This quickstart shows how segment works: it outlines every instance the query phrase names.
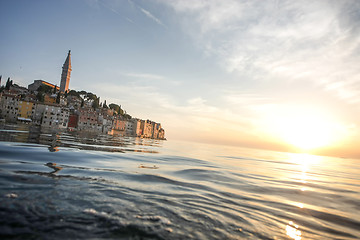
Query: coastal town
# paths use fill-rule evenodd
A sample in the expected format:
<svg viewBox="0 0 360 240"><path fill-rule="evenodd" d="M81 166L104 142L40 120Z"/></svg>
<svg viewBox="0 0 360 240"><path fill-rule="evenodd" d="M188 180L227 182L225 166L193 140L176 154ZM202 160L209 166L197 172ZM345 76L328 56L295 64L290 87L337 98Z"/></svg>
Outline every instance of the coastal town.
<svg viewBox="0 0 360 240"><path fill-rule="evenodd" d="M123 110L120 105L113 103L100 102L100 98L93 93L82 90L78 91L69 89L70 77L72 69L71 62L71 51L69 50L67 57L63 65L61 77L60 86L51 83L43 80L34 80L27 88L14 83L9 77L3 87L1 84L1 75L0 78L0 120L11 123L20 123L34 124L45 128L49 128L57 130L80 131L89 132L97 134L110 134L124 136L129 136L158 139L165 139L165 131L160 124L150 120L144 120L132 117Z"/></svg>

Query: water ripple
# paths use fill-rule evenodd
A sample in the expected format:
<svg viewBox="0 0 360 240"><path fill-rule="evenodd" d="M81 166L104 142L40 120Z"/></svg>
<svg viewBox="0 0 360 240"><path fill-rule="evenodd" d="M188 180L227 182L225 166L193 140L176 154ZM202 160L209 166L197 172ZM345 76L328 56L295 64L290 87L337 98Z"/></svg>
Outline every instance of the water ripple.
<svg viewBox="0 0 360 240"><path fill-rule="evenodd" d="M109 136L83 136L65 133L37 133L32 129L17 129L14 125L5 131L1 131L0 146L0 237L20 239L96 238L125 239L360 239L360 223L358 217L360 210L360 173L356 171L359 160L350 160L345 163L343 159L324 158L322 164L296 162L277 153L250 152L249 157L211 150L213 155L195 156L174 154L169 146L157 141ZM256 154L272 158L254 157ZM329 169L333 165L338 167Z"/></svg>

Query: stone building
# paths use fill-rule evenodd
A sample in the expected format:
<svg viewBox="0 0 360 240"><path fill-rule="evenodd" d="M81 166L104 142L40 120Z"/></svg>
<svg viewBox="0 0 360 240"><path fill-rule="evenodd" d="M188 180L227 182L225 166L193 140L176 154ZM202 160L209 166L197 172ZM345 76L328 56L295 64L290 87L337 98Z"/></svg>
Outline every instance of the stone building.
<svg viewBox="0 0 360 240"><path fill-rule="evenodd" d="M152 122L149 120L141 120L141 124L140 127L142 131L142 132L141 136L147 138L151 138L152 136L152 129L153 131Z"/></svg>
<svg viewBox="0 0 360 240"><path fill-rule="evenodd" d="M161 128L158 133L158 135L157 139L165 139L165 130L162 128Z"/></svg>
<svg viewBox="0 0 360 240"><path fill-rule="evenodd" d="M17 121L18 113L18 107L20 99L20 97L11 94L3 93L1 97L0 106L1 117L10 122L15 122Z"/></svg>
<svg viewBox="0 0 360 240"><path fill-rule="evenodd" d="M45 111L46 107L48 107L49 106L45 104L40 102L37 102L33 107L32 118L33 122L39 125L43 124L42 123L43 114Z"/></svg>
<svg viewBox="0 0 360 240"><path fill-rule="evenodd" d="M56 87L57 92L60 88L59 87L55 85L50 83L43 80L34 80L34 83L28 85L28 90L33 91L37 91L39 87L43 85L48 86L52 88Z"/></svg>
<svg viewBox="0 0 360 240"><path fill-rule="evenodd" d="M132 136L140 137L142 134L141 124L141 120L136 118L131 119L130 121L132 124L132 132L129 134Z"/></svg>
<svg viewBox="0 0 360 240"><path fill-rule="evenodd" d="M78 126L78 118L79 118L77 114L73 113L72 112L69 116L68 128L71 130L73 130L77 128Z"/></svg>
<svg viewBox="0 0 360 240"><path fill-rule="evenodd" d="M101 124L101 132L104 133L108 134L107 133L111 132L113 125L113 110L111 109L99 109L97 110L98 114L98 123Z"/></svg>
<svg viewBox="0 0 360 240"><path fill-rule="evenodd" d="M62 68L62 72L60 86L60 92L64 93L69 90L70 75L72 70L71 63L71 52L69 49L68 55L64 63Z"/></svg>
<svg viewBox="0 0 360 240"><path fill-rule="evenodd" d="M84 130L89 131L98 132L102 130L102 126L98 120L99 116L99 115L97 112L90 108L82 108L80 109L79 110L78 129L79 130Z"/></svg>
<svg viewBox="0 0 360 240"><path fill-rule="evenodd" d="M44 97L44 101L45 103L56 104L56 102L57 94L45 94Z"/></svg>
<svg viewBox="0 0 360 240"><path fill-rule="evenodd" d="M42 127L61 128L67 128L69 117L69 109L65 108L60 107L62 106L56 105L45 105L45 111L43 112L41 125Z"/></svg>
<svg viewBox="0 0 360 240"><path fill-rule="evenodd" d="M161 125L160 123L152 122L152 138L157 139L159 134L159 130L161 129Z"/></svg>
<svg viewBox="0 0 360 240"><path fill-rule="evenodd" d="M113 134L124 135L125 135L125 130L126 126L125 122L122 118L116 117L117 118L114 118L113 122L112 129Z"/></svg>
<svg viewBox="0 0 360 240"><path fill-rule="evenodd" d="M18 103L18 118L26 119L31 120L33 113L34 107L34 103L29 101L24 101L20 100Z"/></svg>

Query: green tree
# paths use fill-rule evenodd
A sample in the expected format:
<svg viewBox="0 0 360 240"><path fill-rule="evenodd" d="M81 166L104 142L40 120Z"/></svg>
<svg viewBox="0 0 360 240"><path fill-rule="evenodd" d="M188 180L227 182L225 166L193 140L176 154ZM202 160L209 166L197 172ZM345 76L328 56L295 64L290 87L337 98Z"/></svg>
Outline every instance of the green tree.
<svg viewBox="0 0 360 240"><path fill-rule="evenodd" d="M36 98L37 96L38 101L43 102L44 102L44 94L42 92L38 92Z"/></svg>
<svg viewBox="0 0 360 240"><path fill-rule="evenodd" d="M60 96L60 91L57 93L56 102L57 103L59 104L60 103L60 99L61 95Z"/></svg>
<svg viewBox="0 0 360 240"><path fill-rule="evenodd" d="M96 98L93 102L92 107L95 109L99 108L100 97Z"/></svg>
<svg viewBox="0 0 360 240"><path fill-rule="evenodd" d="M104 108L108 109L109 108L106 103L106 100L104 100L103 107Z"/></svg>
<svg viewBox="0 0 360 240"><path fill-rule="evenodd" d="M90 100L96 100L97 98L98 97L94 94L90 92L89 91L86 95L86 99L87 98Z"/></svg>
<svg viewBox="0 0 360 240"><path fill-rule="evenodd" d="M126 113L123 115L124 118L128 120L132 119L132 116Z"/></svg>
<svg viewBox="0 0 360 240"><path fill-rule="evenodd" d="M39 86L37 90L38 92L47 93L51 93L53 92L53 88L50 86L44 85L44 84L40 86Z"/></svg>
<svg viewBox="0 0 360 240"><path fill-rule="evenodd" d="M68 93L68 95L77 96L75 97L80 97L79 93L78 92L74 90L70 90Z"/></svg>
<svg viewBox="0 0 360 240"><path fill-rule="evenodd" d="M112 109L116 111L118 115L119 114L120 114L121 107L119 105L112 103L110 104L109 105L110 109Z"/></svg>
<svg viewBox="0 0 360 240"><path fill-rule="evenodd" d="M9 90L12 84L11 83L10 77L8 77L5 87L6 90Z"/></svg>

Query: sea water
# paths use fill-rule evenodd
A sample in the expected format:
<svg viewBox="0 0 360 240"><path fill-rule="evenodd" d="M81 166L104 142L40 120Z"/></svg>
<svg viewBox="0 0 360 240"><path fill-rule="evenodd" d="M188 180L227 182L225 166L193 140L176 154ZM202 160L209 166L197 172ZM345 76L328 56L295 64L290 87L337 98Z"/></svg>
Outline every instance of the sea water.
<svg viewBox="0 0 360 240"><path fill-rule="evenodd" d="M1 125L0 130L0 239L87 239L91 238L130 239L334 239L360 239L360 160L287 153L222 146L104 135L97 136L89 134L45 131L36 126L20 125Z"/></svg>

